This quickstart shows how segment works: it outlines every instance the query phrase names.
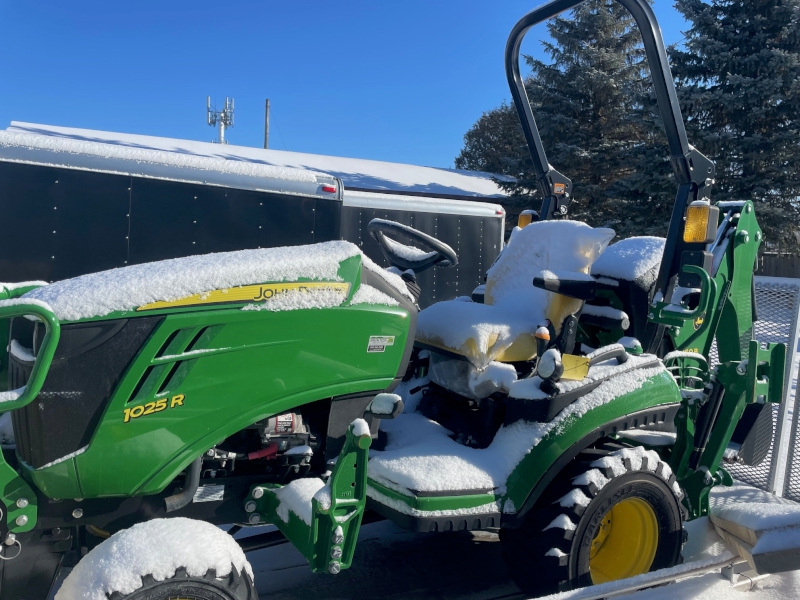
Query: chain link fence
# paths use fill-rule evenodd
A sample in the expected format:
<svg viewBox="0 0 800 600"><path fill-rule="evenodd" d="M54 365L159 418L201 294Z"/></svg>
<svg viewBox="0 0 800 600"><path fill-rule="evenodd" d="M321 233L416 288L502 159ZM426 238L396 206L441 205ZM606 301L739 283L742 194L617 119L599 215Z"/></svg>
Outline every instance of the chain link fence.
<svg viewBox="0 0 800 600"><path fill-rule="evenodd" d="M800 501L800 426L794 406L800 355L799 337L800 293L800 279L756 276L755 281L757 306L759 319L754 326L754 338L761 342L785 343L787 347L786 376L783 403L771 405L774 431L769 452L763 462L754 467L741 464L725 465L734 478L769 492L795 500ZM712 365L717 363L716 344L709 353Z"/></svg>

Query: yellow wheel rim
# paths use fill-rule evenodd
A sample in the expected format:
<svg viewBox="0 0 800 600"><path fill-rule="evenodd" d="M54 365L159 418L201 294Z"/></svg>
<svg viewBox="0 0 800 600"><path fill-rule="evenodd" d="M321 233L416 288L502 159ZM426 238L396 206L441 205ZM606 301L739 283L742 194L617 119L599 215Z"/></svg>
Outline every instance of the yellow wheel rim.
<svg viewBox="0 0 800 600"><path fill-rule="evenodd" d="M651 505L641 498L628 498L614 505L604 516L599 529L592 543L590 554L589 566L592 582L598 584L643 574L650 570L658 547L659 533L657 517Z"/></svg>

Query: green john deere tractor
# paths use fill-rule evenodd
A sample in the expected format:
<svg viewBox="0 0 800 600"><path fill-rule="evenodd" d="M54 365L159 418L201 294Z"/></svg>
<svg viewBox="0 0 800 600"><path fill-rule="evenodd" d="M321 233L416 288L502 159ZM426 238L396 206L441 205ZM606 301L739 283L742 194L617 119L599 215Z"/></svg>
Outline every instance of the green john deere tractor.
<svg viewBox="0 0 800 600"><path fill-rule="evenodd" d="M447 245L401 224L375 220L370 230L395 268L383 271L347 242L191 257L123 268L50 284L3 287L0 316L9 347L1 365L10 385L0 396L2 419L13 426L0 460L0 599L45 599L61 568L73 567L56 598L166 599L171 597L233 600L255 598L251 570L242 553L290 539L315 571L335 574L351 565L362 519L385 517L414 530L436 532L498 528L513 579L532 594L619 579L678 564L685 539L684 522L707 514L710 488L732 481L720 465L732 440L744 461L762 461L772 425L767 404L781 401L785 346L754 341L753 267L762 237L751 201L710 204L715 166L687 142L660 32L647 0L620 0L640 25L679 186L667 238L632 238L609 245L614 233L564 219L573 193L571 181L548 164L519 72L519 45L528 28L579 4L581 0L556 0L526 15L513 30L506 49L506 73L539 179L543 208L518 229L472 298L458 298L418 311L415 271L457 264L457 257ZM276 525L277 529L238 541L210 524Z"/></svg>

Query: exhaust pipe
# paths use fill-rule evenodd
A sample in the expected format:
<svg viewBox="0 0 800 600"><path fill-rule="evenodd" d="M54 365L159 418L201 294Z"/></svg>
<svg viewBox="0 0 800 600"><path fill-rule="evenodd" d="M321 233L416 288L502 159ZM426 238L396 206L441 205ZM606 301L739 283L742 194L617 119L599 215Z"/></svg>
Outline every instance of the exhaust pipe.
<svg viewBox="0 0 800 600"><path fill-rule="evenodd" d="M184 487L182 491L169 497L164 498L167 513L181 509L191 502L199 486L202 466L202 456L191 463Z"/></svg>

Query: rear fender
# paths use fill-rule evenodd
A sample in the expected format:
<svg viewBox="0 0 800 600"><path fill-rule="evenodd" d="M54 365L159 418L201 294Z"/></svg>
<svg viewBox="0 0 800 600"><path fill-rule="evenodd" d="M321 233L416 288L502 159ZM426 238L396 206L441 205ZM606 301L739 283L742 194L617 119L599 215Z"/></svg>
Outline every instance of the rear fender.
<svg viewBox="0 0 800 600"><path fill-rule="evenodd" d="M672 377L665 370L650 377L637 389L590 410L581 416L570 416L551 430L525 457L516 467L508 479L502 521L502 527L518 527L547 487L578 454L602 438L611 436L626 429L674 430L674 418L680 407L680 392Z"/></svg>

